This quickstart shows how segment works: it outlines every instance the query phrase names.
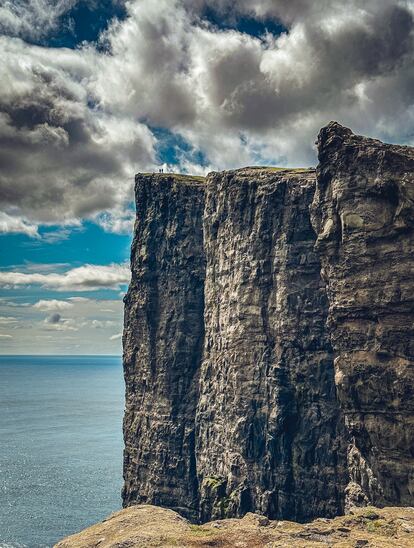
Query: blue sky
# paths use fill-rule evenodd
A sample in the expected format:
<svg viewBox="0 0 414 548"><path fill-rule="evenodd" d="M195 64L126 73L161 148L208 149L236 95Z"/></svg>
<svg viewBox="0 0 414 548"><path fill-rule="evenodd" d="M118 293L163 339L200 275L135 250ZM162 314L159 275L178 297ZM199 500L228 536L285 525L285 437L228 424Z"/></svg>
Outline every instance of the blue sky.
<svg viewBox="0 0 414 548"><path fill-rule="evenodd" d="M0 234L0 247L7 252L0 255L0 273L18 272L28 276L41 274L46 276L51 273L61 275L63 280L54 287L47 283L8 284L0 290L0 340L1 353L8 354L21 353L92 354L119 354L121 350L122 297L127 287L126 283L116 283L114 287L109 287L106 279L96 281L103 286L91 290L80 280L79 287L66 287L64 274L86 265L112 266L124 264L127 271L130 248L131 235L107 233L95 223L85 222L77 227L61 227L57 226L39 227L39 238L32 238L23 234Z"/></svg>
<svg viewBox="0 0 414 548"><path fill-rule="evenodd" d="M391 142L414 144L413 66L414 0L333 0L328 3L323 0L129 0L9 0L0 5L0 333L0 353L117 354L121 352L122 300L129 278L129 253L134 215L133 184L135 172L163 170L197 174L249 165L308 166L317 164L314 141L320 128L334 118L358 132Z"/></svg>

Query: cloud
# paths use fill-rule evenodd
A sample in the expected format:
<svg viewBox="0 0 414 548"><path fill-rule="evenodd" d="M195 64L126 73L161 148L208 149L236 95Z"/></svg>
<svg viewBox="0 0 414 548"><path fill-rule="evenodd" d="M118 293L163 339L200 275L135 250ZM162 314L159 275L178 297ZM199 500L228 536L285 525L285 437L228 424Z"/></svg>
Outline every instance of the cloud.
<svg viewBox="0 0 414 548"><path fill-rule="evenodd" d="M97 221L102 228L107 232L111 233L124 234L131 234L132 232L135 220L135 216L134 212L128 212L110 213L106 212L97 218Z"/></svg>
<svg viewBox="0 0 414 548"><path fill-rule="evenodd" d="M193 3L161 0L156 3L130 3L128 19L111 27L106 36L111 54L106 61L105 70L98 71L95 89L102 102L120 114L144 118L153 126L162 126L184 137L194 149L202 152L207 167L217 169L258 162L308 165L315 162L314 140L319 128L332 118L337 118L361 131L376 135L395 118L396 103L387 101L373 102L366 90L379 89L386 84L399 97L397 118L407 130L396 131L393 140L403 141L411 137L402 112L412 121L410 110L413 100L406 94L401 98L401 79L409 89L413 68L413 17L407 3L395 1L369 1L355 0L349 3L319 1L315 2L236 2L235 12L258 18L283 18L289 30L277 37L268 34L258 38L233 30L220 30L199 18L204 6L229 11L230 2L198 2L195 9ZM192 163L183 151L181 162L183 167ZM115 84L122 80L121 89Z"/></svg>
<svg viewBox="0 0 414 548"><path fill-rule="evenodd" d="M7 334L0 334L0 338L7 339L12 339L13 337L11 335Z"/></svg>
<svg viewBox="0 0 414 548"><path fill-rule="evenodd" d="M59 242L65 241L69 239L71 234L74 232L74 227L64 227L57 230L51 232L47 232L43 234L41 239L42 243L55 244ZM75 227L78 229L79 231L79 227Z"/></svg>
<svg viewBox="0 0 414 548"><path fill-rule="evenodd" d="M20 303L13 301L9 301L4 298L0 298L0 307L21 308L27 308L31 306L31 303L26 302Z"/></svg>
<svg viewBox="0 0 414 548"><path fill-rule="evenodd" d="M9 323L13 323L17 321L17 318L10 316L0 316L0 323L4 323L8 324Z"/></svg>
<svg viewBox="0 0 414 548"><path fill-rule="evenodd" d="M64 354L70 352L65 343L66 336L73 336L73 340L80 345L78 349L73 349L75 353L88 354L92 353L119 354L119 342L108 340L111 335L122 330L123 304L121 299L102 299L100 294L96 299L79 297L69 298L61 302L69 302L74 305L68 309L58 310L47 310L45 306L38 307L28 306L16 308L10 305L9 301L0 299L0 330L2 334L10 336L3 339L9 353L17 353ZM18 328L18 337L15 336ZM47 302L54 299L43 300Z"/></svg>
<svg viewBox="0 0 414 548"><path fill-rule="evenodd" d="M56 324L58 324L61 320L62 318L60 314L58 313L54 313L45 319L45 323Z"/></svg>
<svg viewBox="0 0 414 548"><path fill-rule="evenodd" d="M117 333L119 334L115 334L109 337L109 340L112 341L117 340L122 338L122 333Z"/></svg>
<svg viewBox="0 0 414 548"><path fill-rule="evenodd" d="M111 265L86 265L69 270L63 273L50 273L46 274L40 273L8 272L0 272L0 286L7 287L12 287L34 285L39 285L46 288L58 291L92 291L100 289L118 289L123 285L128 283L130 278L130 272L128 266L121 264L113 264Z"/></svg>
<svg viewBox="0 0 414 548"><path fill-rule="evenodd" d="M33 238L39 238L38 227L24 219L24 218L12 216L0 211L0 233L21 233Z"/></svg>
<svg viewBox="0 0 414 548"><path fill-rule="evenodd" d="M0 31L5 34L9 34L13 36L21 36L27 38L38 39L47 35L50 31L55 29L61 16L77 4L79 0L56 0L52 1L48 0L5 0L0 7Z"/></svg>
<svg viewBox="0 0 414 548"><path fill-rule="evenodd" d="M44 323L48 325L47 330L51 329L59 331L78 331L79 327L73 319L63 318L60 313L54 313L49 316L45 318Z"/></svg>
<svg viewBox="0 0 414 548"><path fill-rule="evenodd" d="M414 86L413 1L387 0L314 1L298 0L159 0L155 2L130 1L126 4L127 18L113 22L100 38L99 47L89 43L73 50L38 47L8 35L0 38L0 60L4 75L0 83L0 208L22 220L19 229L33 232L39 223L71 223L83 218L93 219L109 232L130 232L133 219L129 206L132 196L133 174L165 161L161 153L166 134L177 137L176 156L180 170L199 172L251 164L311 165L316 163L314 142L318 129L334 118L360 132L391 141L409 144L413 142L414 106L412 90ZM255 19L265 25L269 21L285 25L281 35L266 33L258 37L236 30L239 18ZM42 7L46 0L31 1L29 12L21 20L42 23ZM228 28L220 28L206 17L207 9L215 11ZM58 2L50 17L53 26L66 3ZM26 37L26 26L13 30L9 22L9 35Z"/></svg>
<svg viewBox="0 0 414 548"><path fill-rule="evenodd" d="M33 304L33 308L42 311L46 312L55 311L61 311L73 308L74 304L71 302L64 301L53 299L47 300L39 300L37 303Z"/></svg>
<svg viewBox="0 0 414 548"><path fill-rule="evenodd" d="M57 270L57 269L62 270L69 267L70 263L59 262L49 263L38 263L29 261L25 261L23 266L25 271L32 272L40 272L44 273L53 272ZM22 267L22 265L18 265L13 269L17 269Z"/></svg>
<svg viewBox="0 0 414 548"><path fill-rule="evenodd" d="M112 320L105 320L93 319L89 322L85 322L84 325L88 325L94 329L106 329L115 325L118 323Z"/></svg>
<svg viewBox="0 0 414 548"><path fill-rule="evenodd" d="M0 37L0 61L4 75L0 83L0 206L5 210L12 207L21 215L38 223L70 223L82 218L91 218L103 211L118 210L125 203L131 201L133 174L139 167L144 168L153 165L155 139L147 126L129 117L118 115L93 106L97 102L90 84L96 77L97 64L105 62L93 48L75 50L44 48L29 45L17 39Z"/></svg>

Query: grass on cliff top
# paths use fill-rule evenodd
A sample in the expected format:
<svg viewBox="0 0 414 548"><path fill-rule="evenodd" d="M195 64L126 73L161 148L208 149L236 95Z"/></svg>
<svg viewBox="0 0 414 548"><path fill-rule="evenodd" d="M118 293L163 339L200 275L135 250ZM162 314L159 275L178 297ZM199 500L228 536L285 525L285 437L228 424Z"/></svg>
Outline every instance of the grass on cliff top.
<svg viewBox="0 0 414 548"><path fill-rule="evenodd" d="M313 171L314 169L313 167L305 168L295 168L283 167L263 166L250 166L244 169L264 170L269 171L275 171L273 172L279 171L300 172L304 172Z"/></svg>
<svg viewBox="0 0 414 548"><path fill-rule="evenodd" d="M193 181L201 183L205 181L205 177L201 176L191 175L187 174L169 173L160 173L156 172L152 173L151 172L147 172L145 173L141 173L137 175L140 175L149 176L170 177L178 181L185 182L189 182Z"/></svg>

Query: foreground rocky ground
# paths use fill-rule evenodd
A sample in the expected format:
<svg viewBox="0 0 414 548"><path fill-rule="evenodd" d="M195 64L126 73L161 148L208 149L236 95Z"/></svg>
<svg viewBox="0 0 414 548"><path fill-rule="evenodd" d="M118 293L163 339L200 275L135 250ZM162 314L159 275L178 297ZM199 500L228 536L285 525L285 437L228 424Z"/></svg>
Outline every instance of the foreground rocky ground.
<svg viewBox="0 0 414 548"><path fill-rule="evenodd" d="M308 524L302 524L286 521L271 521L263 516L249 513L243 519L229 519L210 522L203 525L193 525L174 511L149 505L138 505L114 513L102 522L91 527L58 543L55 548L84 548L181 547L240 547L253 548L266 547L270 548L283 547L295 548L328 547L348 548L366 547L371 548L414 547L414 508L400 508L392 507L381 509L371 507L354 509L350 514L332 519L319 518Z"/></svg>

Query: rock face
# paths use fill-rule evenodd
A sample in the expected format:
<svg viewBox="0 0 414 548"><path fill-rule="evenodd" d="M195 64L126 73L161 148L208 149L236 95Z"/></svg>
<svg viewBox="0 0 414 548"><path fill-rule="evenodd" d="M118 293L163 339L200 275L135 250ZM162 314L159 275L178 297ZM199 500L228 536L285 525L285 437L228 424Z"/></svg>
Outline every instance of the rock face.
<svg viewBox="0 0 414 548"><path fill-rule="evenodd" d="M132 282L125 300L124 359L126 391L124 483L124 506L147 502L172 508L194 521L243 516L247 512L261 512L269 517L305 521L315 517L342 514L346 505L374 503L380 505L414 505L413 366L414 343L413 150L359 137L333 122L319 133L319 167L315 171L254 168L211 174L206 179L169 175L138 175L136 179L137 220L132 251Z"/></svg>
<svg viewBox="0 0 414 548"><path fill-rule="evenodd" d="M344 453L341 446L341 415L335 393L332 349L325 328L327 312L326 290L320 275L320 262L314 252L315 234L310 224L309 211L315 188L315 171L295 170L243 169L237 171L212 174L207 182L204 218L204 239L207 264L205 290L205 341L196 424L196 456L200 490L200 517L202 521L227 516L240 516L249 511L259 511L272 518L278 517L305 520L317 515L335 515L342 506L344 475Z"/></svg>
<svg viewBox="0 0 414 548"><path fill-rule="evenodd" d="M312 219L318 235L316 250L320 253L330 302L328 324L335 355L335 377L340 405L346 420L350 482L347 491L348 505L370 503L378 505L393 503L412 506L414 498L414 148L387 145L375 140L353 135L349 129L332 123L320 132L318 140L319 160L316 191L312 209Z"/></svg>
<svg viewBox="0 0 414 548"><path fill-rule="evenodd" d="M197 398L198 375L202 352L204 326L203 313L205 265L202 224L204 201L203 179L180 177L142 175L136 177L136 193L137 217L131 257L132 279L125 301L124 342L124 370L126 386L126 408L124 420L124 504L148 502L177 509L186 516L196 519L198 511L198 495L195 465L195 413Z"/></svg>

